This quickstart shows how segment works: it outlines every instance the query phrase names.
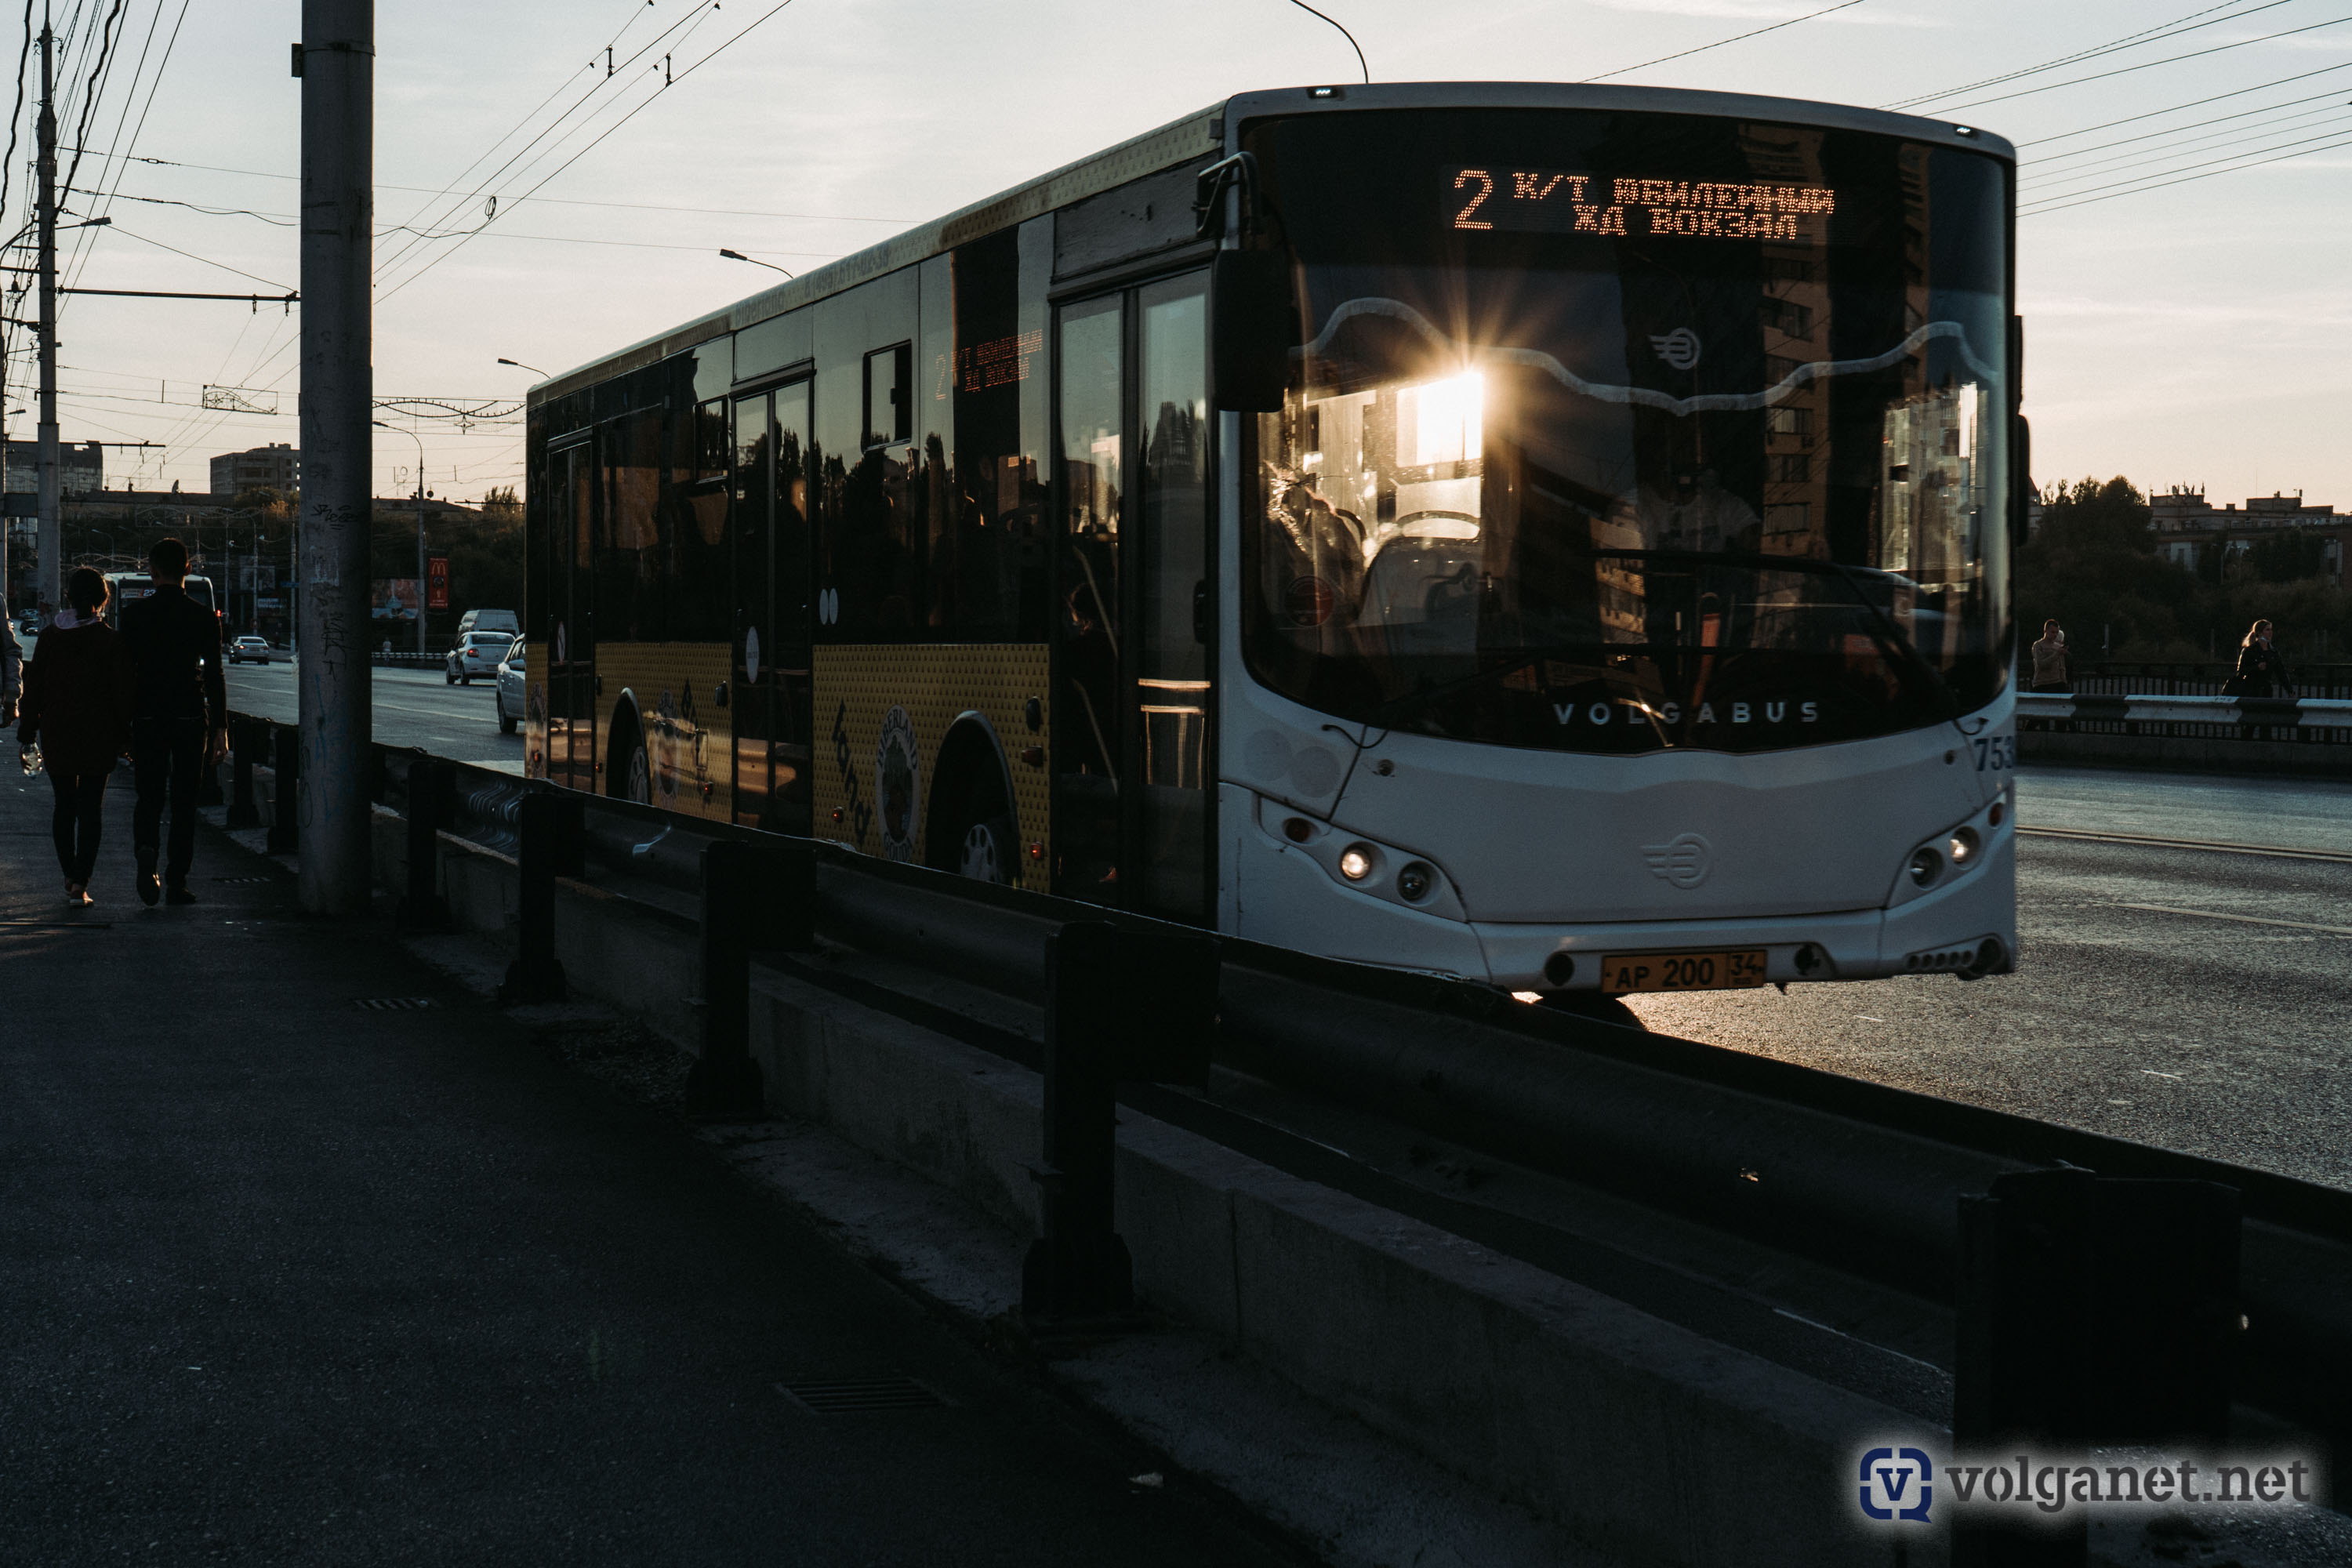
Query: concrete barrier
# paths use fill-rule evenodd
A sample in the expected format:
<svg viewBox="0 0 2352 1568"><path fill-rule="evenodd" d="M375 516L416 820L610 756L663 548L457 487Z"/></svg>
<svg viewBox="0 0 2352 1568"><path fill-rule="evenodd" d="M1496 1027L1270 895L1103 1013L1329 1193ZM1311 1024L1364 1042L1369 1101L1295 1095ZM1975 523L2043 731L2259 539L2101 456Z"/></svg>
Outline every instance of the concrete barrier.
<svg viewBox="0 0 2352 1568"><path fill-rule="evenodd" d="M1897 1561L1892 1542L1858 1531L1845 1478L1859 1447L1876 1433L1918 1429L1916 1418L1706 1337L1445 1231L1281 1171L1176 1127L1123 1109L1118 1134L1118 1224L1134 1255L1139 1295L1156 1310L1217 1334L1302 1390L1502 1499L1531 1508L1612 1560L1654 1564L1883 1564ZM765 966L754 966L751 1035L773 1110L810 1121L950 1191L986 1223L1022 1237L1037 1234L1042 1080L1030 1069ZM698 1038L696 925L685 909L566 879L557 888L557 949L576 993L610 1005L689 1050ZM442 833L439 873L457 929L503 944L517 919L520 876L510 855ZM407 839L402 818L381 811L374 837L377 878L388 890L405 888ZM1947 1561L1940 1533L1905 1542L1918 1568Z"/></svg>

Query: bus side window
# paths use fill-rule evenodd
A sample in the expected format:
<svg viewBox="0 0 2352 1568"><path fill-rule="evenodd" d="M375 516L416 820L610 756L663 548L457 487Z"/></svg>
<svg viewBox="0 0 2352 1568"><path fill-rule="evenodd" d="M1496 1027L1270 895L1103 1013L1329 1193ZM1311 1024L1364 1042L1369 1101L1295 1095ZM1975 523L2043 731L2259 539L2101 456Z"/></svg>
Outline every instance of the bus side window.
<svg viewBox="0 0 2352 1568"><path fill-rule="evenodd" d="M667 635L674 640L725 642L732 628L731 538L729 524L730 434L725 401L713 400L674 412L669 469L672 493L667 509L668 552Z"/></svg>

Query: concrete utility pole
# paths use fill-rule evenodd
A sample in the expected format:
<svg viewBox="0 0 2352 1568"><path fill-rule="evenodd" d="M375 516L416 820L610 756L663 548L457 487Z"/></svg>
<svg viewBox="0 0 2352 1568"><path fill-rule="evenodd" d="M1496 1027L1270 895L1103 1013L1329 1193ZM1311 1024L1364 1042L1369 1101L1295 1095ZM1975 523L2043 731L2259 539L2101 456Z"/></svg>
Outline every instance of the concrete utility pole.
<svg viewBox="0 0 2352 1568"><path fill-rule="evenodd" d="M300 902L313 915L352 915L367 911L372 880L371 805L365 784L372 728L371 672L367 648L372 455L372 230L373 0L303 0L303 36L295 68L301 77L301 446L304 470L300 510L298 687L301 749L298 801Z"/></svg>
<svg viewBox="0 0 2352 1568"><path fill-rule="evenodd" d="M41 91L37 119L37 257L38 383L37 563L35 579L36 603L53 609L62 605L61 483L57 403L57 352L56 331L57 275L57 126L53 100L54 37L46 3L40 40Z"/></svg>

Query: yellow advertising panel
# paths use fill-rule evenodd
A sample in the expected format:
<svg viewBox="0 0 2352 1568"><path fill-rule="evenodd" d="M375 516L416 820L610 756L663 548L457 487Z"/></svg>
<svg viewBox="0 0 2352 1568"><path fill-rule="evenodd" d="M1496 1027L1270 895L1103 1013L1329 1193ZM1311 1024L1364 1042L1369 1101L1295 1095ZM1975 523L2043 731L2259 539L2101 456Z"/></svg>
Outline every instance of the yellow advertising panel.
<svg viewBox="0 0 2352 1568"><path fill-rule="evenodd" d="M599 792L628 796L632 756L614 754L615 717L634 708L641 731L646 791L650 804L698 817L729 821L732 813L731 714L717 701L721 685L730 678L730 648L723 643L615 643L598 646Z"/></svg>
<svg viewBox="0 0 2352 1568"><path fill-rule="evenodd" d="M594 793L628 796L634 757L614 754L614 717L633 711L637 717L636 748L642 753L645 791L649 803L697 817L725 821L732 808L730 712L715 700L729 673L730 648L722 643L614 643L597 647L595 666L600 690L592 698L595 718ZM547 688L548 644L527 643L523 727L526 778L550 778L551 729L560 743L562 720L551 720Z"/></svg>
<svg viewBox="0 0 2352 1568"><path fill-rule="evenodd" d="M1045 645L821 645L813 651L814 834L884 858L919 863L926 861L941 745L957 725L992 731L1011 776L1013 830L1018 847L1016 885L1045 892L1050 888L1048 653Z"/></svg>

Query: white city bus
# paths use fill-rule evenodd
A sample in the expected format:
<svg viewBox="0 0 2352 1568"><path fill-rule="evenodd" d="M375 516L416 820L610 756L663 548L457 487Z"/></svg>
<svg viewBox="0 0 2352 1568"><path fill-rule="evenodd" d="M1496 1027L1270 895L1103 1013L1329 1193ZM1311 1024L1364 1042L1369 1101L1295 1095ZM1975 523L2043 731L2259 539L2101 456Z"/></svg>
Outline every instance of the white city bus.
<svg viewBox="0 0 2352 1568"><path fill-rule="evenodd" d="M1454 974L1575 1006L1627 992L2008 969L2014 956L2010 545L2022 460L2011 278L2013 156L1978 129L1827 104L1631 88L1432 83L1251 92L541 384L530 393L528 771L540 777L1369 963Z"/></svg>

